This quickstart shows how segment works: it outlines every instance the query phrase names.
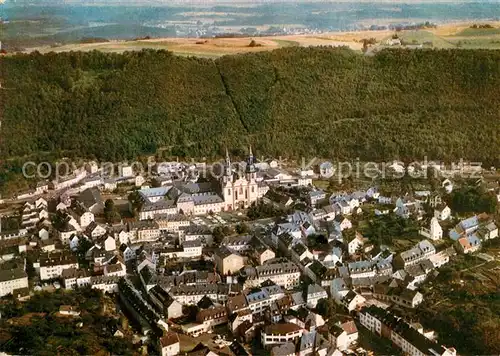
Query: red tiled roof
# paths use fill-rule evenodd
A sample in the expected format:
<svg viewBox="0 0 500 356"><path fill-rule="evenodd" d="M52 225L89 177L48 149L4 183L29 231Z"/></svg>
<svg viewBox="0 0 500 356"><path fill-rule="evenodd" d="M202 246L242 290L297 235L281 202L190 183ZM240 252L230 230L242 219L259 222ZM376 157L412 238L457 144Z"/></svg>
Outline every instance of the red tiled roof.
<svg viewBox="0 0 500 356"><path fill-rule="evenodd" d="M354 322L355 321L351 321L341 324L341 328L349 335L358 332L357 328Z"/></svg>
<svg viewBox="0 0 500 356"><path fill-rule="evenodd" d="M179 343L179 338L177 333L171 332L166 332L163 337L160 338L160 344L162 348L165 347L178 343Z"/></svg>

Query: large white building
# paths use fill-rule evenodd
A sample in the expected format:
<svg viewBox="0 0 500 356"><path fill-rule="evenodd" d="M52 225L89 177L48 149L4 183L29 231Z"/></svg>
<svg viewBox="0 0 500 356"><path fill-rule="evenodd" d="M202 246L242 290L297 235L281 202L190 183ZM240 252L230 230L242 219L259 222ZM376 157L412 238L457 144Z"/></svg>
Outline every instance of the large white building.
<svg viewBox="0 0 500 356"><path fill-rule="evenodd" d="M295 324L291 323L284 323L280 324L275 324L269 325L264 328L261 333L261 342L264 347L270 347L268 346L283 344L289 342L294 342L298 340L302 335L304 331L302 328Z"/></svg>
<svg viewBox="0 0 500 356"><path fill-rule="evenodd" d="M28 277L25 271L20 268L9 270L4 270L0 271L0 298L9 294L13 294L13 290L23 288L28 288Z"/></svg>
<svg viewBox="0 0 500 356"><path fill-rule="evenodd" d="M287 289L290 289L299 286L301 272L299 268L294 263L290 262L284 262L286 263L268 264L256 267L256 270L259 284L261 284L267 280L270 280L277 285L281 286Z"/></svg>
<svg viewBox="0 0 500 356"><path fill-rule="evenodd" d="M264 190L259 189L259 184L257 181L257 171L255 165L254 157L250 148L244 176L236 174L233 172L228 152L226 152L226 162L224 176L221 183L222 193L224 201L224 210L235 210L241 208L246 208L266 193L262 194Z"/></svg>
<svg viewBox="0 0 500 356"><path fill-rule="evenodd" d="M250 149L244 173L236 172L226 151L226 158L220 178L207 182L196 183L192 182L177 181L167 186L139 190L144 203L139 212L140 220L152 219L159 214L172 215L180 213L187 215L203 215L225 211L230 211L248 207L254 202L265 195L269 188L266 184L258 180L254 157Z"/></svg>
<svg viewBox="0 0 500 356"><path fill-rule="evenodd" d="M48 252L48 253L41 255L39 261L39 271L41 280L46 280L60 277L65 269L73 268L78 269L79 265L75 256L71 254L52 252Z"/></svg>

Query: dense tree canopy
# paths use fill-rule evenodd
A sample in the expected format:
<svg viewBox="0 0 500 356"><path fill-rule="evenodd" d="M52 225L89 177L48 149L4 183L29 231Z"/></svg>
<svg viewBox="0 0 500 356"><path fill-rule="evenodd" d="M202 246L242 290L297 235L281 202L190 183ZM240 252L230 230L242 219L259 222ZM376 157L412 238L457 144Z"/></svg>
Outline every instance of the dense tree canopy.
<svg viewBox="0 0 500 356"><path fill-rule="evenodd" d="M275 51L223 57L217 60L179 57L165 51L147 50L120 54L93 52L50 53L45 55L36 53L3 57L0 64L2 86L10 90L2 90L2 137L0 149L3 158L9 159L9 170L20 170L12 165L30 155L51 152L54 156L93 157L103 160L132 159L141 154L162 151L174 156L216 157L222 155L226 145L237 152L252 143L259 154L298 157L302 155L343 159L359 157L363 160L418 159L424 158L449 160L461 158L500 164L500 52L484 50L386 50L374 56L364 56L343 48L286 48Z"/></svg>

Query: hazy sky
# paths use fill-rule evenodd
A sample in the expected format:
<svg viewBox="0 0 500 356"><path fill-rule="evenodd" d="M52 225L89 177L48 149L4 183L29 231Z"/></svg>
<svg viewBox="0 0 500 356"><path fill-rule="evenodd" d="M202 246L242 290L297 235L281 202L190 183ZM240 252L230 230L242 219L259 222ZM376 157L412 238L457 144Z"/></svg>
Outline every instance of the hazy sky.
<svg viewBox="0 0 500 356"><path fill-rule="evenodd" d="M308 2L323 2L364 3L433 3L440 2L453 3L476 2L500 2L500 0L444 0L0 0L0 4L4 3L24 5L27 4L95 4L135 4L139 5L150 4L163 4L167 5L172 4L182 4L186 5L191 4L201 5L205 4L208 5L224 3L225 4L249 4L275 2L305 3Z"/></svg>

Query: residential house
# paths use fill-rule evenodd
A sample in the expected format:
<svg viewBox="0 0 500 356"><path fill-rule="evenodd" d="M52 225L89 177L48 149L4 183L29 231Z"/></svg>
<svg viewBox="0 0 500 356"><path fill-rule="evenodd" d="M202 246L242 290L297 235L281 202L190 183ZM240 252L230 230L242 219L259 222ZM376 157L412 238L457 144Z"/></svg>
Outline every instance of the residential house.
<svg viewBox="0 0 500 356"><path fill-rule="evenodd" d="M5 295L13 294L14 290L24 288L28 288L28 277L26 273L23 268L13 268L15 269L5 270L7 269L0 270L0 297L7 296Z"/></svg>
<svg viewBox="0 0 500 356"><path fill-rule="evenodd" d="M310 332L304 332L301 337L300 341L297 346L298 351L297 356L306 356L313 355L322 356L326 356L330 346L327 340L318 332L314 330ZM289 343L282 345L281 346L287 345Z"/></svg>
<svg viewBox="0 0 500 356"><path fill-rule="evenodd" d="M254 239L253 244L253 255L255 259L259 265L262 265L267 261L274 259L276 256L274 251L268 247L259 242Z"/></svg>
<svg viewBox="0 0 500 356"><path fill-rule="evenodd" d="M40 277L41 280L46 280L60 277L63 270L70 268L74 268L78 269L79 266L76 258L73 254L64 252L48 252L40 255L37 265L38 265Z"/></svg>
<svg viewBox="0 0 500 356"><path fill-rule="evenodd" d="M437 205L434 209L434 217L440 221L448 220L451 216L451 209L445 204L439 204L441 205Z"/></svg>
<svg viewBox="0 0 500 356"><path fill-rule="evenodd" d="M350 321L340 324L334 326L332 331L332 340L335 346L338 350L345 351L358 340L358 331L356 325L353 321Z"/></svg>
<svg viewBox="0 0 500 356"><path fill-rule="evenodd" d="M439 252L434 255L429 257L429 261L433 264L434 268L438 268L446 264L450 261L450 257L456 255L455 248L451 247Z"/></svg>
<svg viewBox="0 0 500 356"><path fill-rule="evenodd" d="M72 289L76 287L80 288L86 285L90 285L90 275L86 269L79 269L72 267L73 268L64 269L61 274L62 283L65 289Z"/></svg>
<svg viewBox="0 0 500 356"><path fill-rule="evenodd" d="M244 266L244 262L243 257L230 251L230 250L223 245L214 255L214 259L217 269L224 275L232 274L240 270Z"/></svg>
<svg viewBox="0 0 500 356"><path fill-rule="evenodd" d="M496 226L494 222L488 222L479 228L477 234L482 240L488 240L497 238L499 233L498 227Z"/></svg>
<svg viewBox="0 0 500 356"><path fill-rule="evenodd" d="M118 285L119 281L124 277L114 276L92 276L90 279L90 285L92 289L96 289L100 290L104 293L117 293L118 291Z"/></svg>
<svg viewBox="0 0 500 356"><path fill-rule="evenodd" d="M334 221L337 230L342 231L352 228L352 222L348 219L341 215L336 215Z"/></svg>
<svg viewBox="0 0 500 356"><path fill-rule="evenodd" d="M166 319L177 318L183 316L182 309L182 304L170 296L163 288L157 285L152 288L148 290L148 296L152 303L152 304L160 314L165 316Z"/></svg>
<svg viewBox="0 0 500 356"><path fill-rule="evenodd" d="M477 236L476 234L472 234L459 238L457 241L456 246L458 251L464 254L474 253L475 252L481 248L481 241Z"/></svg>
<svg viewBox="0 0 500 356"><path fill-rule="evenodd" d="M286 262L282 263L268 264L264 265L255 267L258 278L260 284L264 283L266 280L270 280L277 285L284 287L285 289L289 289L294 288L298 286L300 281L300 270L294 263L290 262Z"/></svg>
<svg viewBox="0 0 500 356"><path fill-rule="evenodd" d="M309 250L304 243L300 242L297 242L291 249L291 257L292 261L300 265L307 259L311 260L313 259L313 255Z"/></svg>
<svg viewBox="0 0 500 356"><path fill-rule="evenodd" d="M160 236L161 232L159 228L158 223L152 220L141 220L141 221L130 223L128 225L130 237L131 242L137 243L138 242L147 242L156 241Z"/></svg>
<svg viewBox="0 0 500 356"><path fill-rule="evenodd" d="M71 215L77 222L81 228L86 228L90 223L94 222L95 217L93 213L90 211L86 210L86 209L83 204L77 201L74 205L70 210L69 212Z"/></svg>
<svg viewBox="0 0 500 356"><path fill-rule="evenodd" d="M136 259L136 254L135 250L128 245L124 244L122 244L119 249L119 252L120 254L123 258L125 263Z"/></svg>
<svg viewBox="0 0 500 356"><path fill-rule="evenodd" d="M225 238L224 239L220 245L224 246L233 252L238 253L244 252L252 248L251 247L252 236L248 235L244 235L246 236L229 236Z"/></svg>
<svg viewBox="0 0 500 356"><path fill-rule="evenodd" d="M44 240L40 240L38 244L41 249L43 252L47 252L54 251L55 249L55 241L52 239L48 239Z"/></svg>
<svg viewBox="0 0 500 356"><path fill-rule="evenodd" d="M363 237L359 232L356 232L355 236L356 237L349 242L348 243L348 252L351 256L359 252L360 250L364 245L364 244L368 242L368 239Z"/></svg>
<svg viewBox="0 0 500 356"><path fill-rule="evenodd" d="M229 293L238 287L236 285L223 284L220 283L216 284L208 284L186 285L179 285L171 287L169 291L170 295L181 304L197 304L200 300L206 296L216 303L224 303L228 298Z"/></svg>
<svg viewBox="0 0 500 356"><path fill-rule="evenodd" d="M326 197L326 193L324 191L317 189L313 189L315 190L312 190L307 193L306 200L310 206L314 207L318 205L320 202L324 201Z"/></svg>
<svg viewBox="0 0 500 356"><path fill-rule="evenodd" d="M247 292L246 297L248 306L254 316L256 314L262 315L266 309L271 305L272 301L267 289L257 288L257 289L253 289Z"/></svg>
<svg viewBox="0 0 500 356"><path fill-rule="evenodd" d="M437 217L433 217L430 221L429 228L423 227L419 230L420 235L421 235L434 241L437 240L442 239L443 235L443 231L440 225Z"/></svg>
<svg viewBox="0 0 500 356"><path fill-rule="evenodd" d="M204 324L207 330L213 330L213 327L228 323L228 317L227 312L225 306L217 306L199 311L196 316L196 321L199 323Z"/></svg>
<svg viewBox="0 0 500 356"><path fill-rule="evenodd" d="M50 234L48 229L46 228L42 228L38 231L38 235L41 240L45 240L49 239Z"/></svg>
<svg viewBox="0 0 500 356"><path fill-rule="evenodd" d="M360 308L362 306L363 306L366 300L363 296L351 290L350 290L341 301L341 304L350 312Z"/></svg>
<svg viewBox="0 0 500 356"><path fill-rule="evenodd" d="M351 279L364 278L368 278L375 277L377 273L376 263L372 261L357 261L355 262L350 262L348 265L349 272Z"/></svg>
<svg viewBox="0 0 500 356"><path fill-rule="evenodd" d="M336 302L338 303L347 295L350 290L350 289L346 283L343 278L336 278L331 282L330 291L331 295Z"/></svg>
<svg viewBox="0 0 500 356"><path fill-rule="evenodd" d="M201 242L202 246L206 247L207 246L211 247L213 243L213 236L211 230L205 226L192 224L187 227L181 227L179 230L179 240L181 244L184 241L193 241L197 240Z"/></svg>
<svg viewBox="0 0 500 356"><path fill-rule="evenodd" d="M57 234L61 242L65 245L69 245L69 242L73 235L76 235L77 233L76 229L71 225L70 224L66 224L66 225L60 228L57 232Z"/></svg>
<svg viewBox="0 0 500 356"><path fill-rule="evenodd" d="M116 241L114 237L110 235L106 235L108 236L103 237L101 244L104 247L105 251L116 251Z"/></svg>
<svg viewBox="0 0 500 356"><path fill-rule="evenodd" d="M282 344L289 342L295 342L301 337L303 333L303 329L295 324L291 323L284 323L282 324L275 324L269 325L264 328L261 333L261 342L264 347L267 348L270 346Z"/></svg>
<svg viewBox="0 0 500 356"><path fill-rule="evenodd" d="M154 219L157 223L160 231L165 231L171 233L178 233L181 228L186 228L191 224L190 219L185 215L179 214L171 215L161 214L156 216L155 214Z"/></svg>
<svg viewBox="0 0 500 356"><path fill-rule="evenodd" d="M407 267L418 263L427 258L428 258L436 253L435 247L427 240L421 240L416 246L409 250L402 252L395 258L394 263L398 268L402 268L406 269Z"/></svg>
<svg viewBox="0 0 500 356"><path fill-rule="evenodd" d="M91 238L92 239L96 239L106 234L106 229L103 227L99 225L94 221L93 221L86 227L85 231L85 235Z"/></svg>
<svg viewBox="0 0 500 356"><path fill-rule="evenodd" d="M278 192L274 190L268 190L266 194L264 195L262 199L264 203L273 205L275 207L279 209L285 209L289 207L293 204L293 199L288 195L284 193Z"/></svg>
<svg viewBox="0 0 500 356"><path fill-rule="evenodd" d="M478 216L473 216L464 220L463 220L457 224L454 228L449 231L449 236L452 240L457 241L460 237L471 234L475 232L479 229L480 225Z"/></svg>
<svg viewBox="0 0 500 356"><path fill-rule="evenodd" d="M436 356L457 356L455 348L442 346L435 341L427 338L423 333L413 327L401 318L396 316L385 310L374 306L369 306L362 309L359 314L359 320L361 324L373 333L377 335L388 339L405 354L419 356L435 355Z"/></svg>
<svg viewBox="0 0 500 356"><path fill-rule="evenodd" d="M162 356L175 356L180 354L180 342L178 334L173 332L165 332L161 338L159 338L159 342L160 354Z"/></svg>
<svg viewBox="0 0 500 356"><path fill-rule="evenodd" d="M107 276L115 276L124 277L126 274L126 268L124 264L122 263L116 263L114 264L106 264L104 267L104 275Z"/></svg>
<svg viewBox="0 0 500 356"><path fill-rule="evenodd" d="M83 191L78 197L78 201L82 203L83 207L88 211L96 215L102 214L104 210L104 206L99 189L95 187L89 188Z"/></svg>
<svg viewBox="0 0 500 356"><path fill-rule="evenodd" d="M328 295L326 291L320 286L316 284L309 284L308 287L306 300L307 298L307 306L310 308L316 308L316 306L319 300L328 298Z"/></svg>

